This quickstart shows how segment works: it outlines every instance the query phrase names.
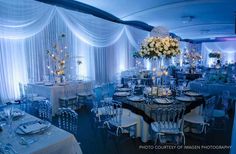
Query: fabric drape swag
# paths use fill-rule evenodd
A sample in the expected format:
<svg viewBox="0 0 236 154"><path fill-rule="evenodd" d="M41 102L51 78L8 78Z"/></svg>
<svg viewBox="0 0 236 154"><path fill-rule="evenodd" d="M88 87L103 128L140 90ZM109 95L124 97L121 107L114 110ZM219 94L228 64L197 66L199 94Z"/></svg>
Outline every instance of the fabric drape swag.
<svg viewBox="0 0 236 154"><path fill-rule="evenodd" d="M133 66L132 52L138 49L141 42L148 34L148 32L120 24L115 23L86 14L72 11L31 0L12 0L10 1L0 0L0 14L0 97L2 101L6 101L19 98L19 83L25 83L38 81L42 81L46 75L50 73L47 68L48 58L46 52L47 49L51 49L53 45L57 43L59 35L63 33L66 35L65 43L70 53L70 66L66 73L68 78L82 77L87 77L100 83L111 81L121 71ZM76 58L72 57L81 57L82 65L76 65Z"/></svg>

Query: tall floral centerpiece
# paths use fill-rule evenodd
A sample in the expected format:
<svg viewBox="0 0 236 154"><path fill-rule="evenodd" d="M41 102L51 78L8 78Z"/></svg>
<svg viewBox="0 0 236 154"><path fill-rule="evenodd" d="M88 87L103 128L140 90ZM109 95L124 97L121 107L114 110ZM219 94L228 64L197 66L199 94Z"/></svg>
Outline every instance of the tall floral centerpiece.
<svg viewBox="0 0 236 154"><path fill-rule="evenodd" d="M158 62L157 67L157 68L153 68L154 73L156 70L157 72L157 76L160 76L161 78L161 84L162 82L162 77L168 75L167 69L164 65L166 61L167 61L172 57L174 57L180 54L179 44L178 40L169 36L164 36L166 37L150 37L145 39L141 46L141 50L139 51L139 55L143 58L150 59ZM159 69L156 69L158 68L159 66Z"/></svg>
<svg viewBox="0 0 236 154"><path fill-rule="evenodd" d="M179 45L179 44L178 40L173 38L169 36L167 36L162 38L160 37L150 37L144 40L144 41L141 46L141 50L139 51L139 55L143 58L150 59L158 62L159 64L158 68L163 69L165 63L172 57L176 56L180 54ZM155 67L154 69L156 69Z"/></svg>
<svg viewBox="0 0 236 154"><path fill-rule="evenodd" d="M140 49L139 55L144 58L153 59L158 59L163 57L168 58L170 58L179 54L180 54L179 45L178 40L168 36L163 38L157 37L150 37L144 40L144 41L141 46L141 51Z"/></svg>
<svg viewBox="0 0 236 154"><path fill-rule="evenodd" d="M190 50L192 51L188 51L184 53L184 62L185 64L189 64L190 67L189 70L190 73L194 73L196 69L196 65L200 63L198 62L201 62L202 57L201 54L194 49Z"/></svg>
<svg viewBox="0 0 236 154"><path fill-rule="evenodd" d="M58 43L55 43L52 48L53 49L47 50L48 62L47 67L51 75L53 75L53 79L56 83L60 83L64 82L66 73L70 73L68 71L71 66L70 67L70 62L74 60L71 60L76 58L78 57L74 57L70 56L68 51L66 50L68 49L66 45L65 44L65 34L61 34L58 40ZM82 62L79 60L77 60L77 64L80 65Z"/></svg>
<svg viewBox="0 0 236 154"><path fill-rule="evenodd" d="M69 53L67 51L67 46L65 46L63 42L64 42L65 34L61 34L58 42L60 42L54 44L51 50L47 50L47 54L49 58L48 62L48 66L46 67L51 71L49 72L53 75L55 83L60 83L64 81L64 77L65 73L66 63L69 57Z"/></svg>

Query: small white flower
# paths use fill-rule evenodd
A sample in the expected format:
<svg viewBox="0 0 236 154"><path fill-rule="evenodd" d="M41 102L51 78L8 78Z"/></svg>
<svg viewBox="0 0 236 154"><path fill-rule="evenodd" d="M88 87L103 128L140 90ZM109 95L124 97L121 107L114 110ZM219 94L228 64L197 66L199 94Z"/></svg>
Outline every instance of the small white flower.
<svg viewBox="0 0 236 154"><path fill-rule="evenodd" d="M168 47L166 46L163 47L165 48L163 49L168 50Z"/></svg>

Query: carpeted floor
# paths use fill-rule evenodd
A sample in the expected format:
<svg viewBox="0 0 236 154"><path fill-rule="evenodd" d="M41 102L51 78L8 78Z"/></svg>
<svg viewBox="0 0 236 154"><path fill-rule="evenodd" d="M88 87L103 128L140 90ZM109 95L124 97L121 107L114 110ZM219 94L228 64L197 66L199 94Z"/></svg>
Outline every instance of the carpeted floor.
<svg viewBox="0 0 236 154"><path fill-rule="evenodd" d="M197 135L185 133L186 139L186 143L185 147L167 146L169 145L154 145L154 141L150 141L147 143L142 143L140 138L131 139L128 135L125 135L120 138L108 136L107 132L103 128L99 128L95 127L92 115L89 107L84 106L77 111L79 118L79 127L77 139L81 144L80 145L84 154L156 154L154 153L161 154L229 154L229 149L224 147L218 147L221 146L230 146L233 121L230 117L227 123L227 127L225 131L220 130L213 130L209 128L207 135L203 136L204 135ZM57 126L57 119L53 118L53 124ZM37 114L30 111L29 112L37 117ZM212 148L224 148L222 149L217 149L213 150ZM185 149L187 148L192 148L189 150Z"/></svg>

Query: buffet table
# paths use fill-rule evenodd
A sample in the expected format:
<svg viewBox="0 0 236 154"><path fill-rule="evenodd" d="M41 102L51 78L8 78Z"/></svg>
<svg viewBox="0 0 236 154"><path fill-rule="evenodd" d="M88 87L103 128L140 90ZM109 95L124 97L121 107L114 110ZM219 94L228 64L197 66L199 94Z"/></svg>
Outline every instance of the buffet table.
<svg viewBox="0 0 236 154"><path fill-rule="evenodd" d="M38 133L29 135L30 134L24 135L19 135L15 133L14 133L12 137L8 137L8 126L4 125L6 126L3 126L3 131L0 132L0 142L2 146L9 144L11 145L11 153L28 154L66 154L82 154L82 152L79 144L74 136L70 133L56 127L52 125L46 130L43 132ZM13 129L16 130L16 129L20 124L31 121L38 120L40 120L39 119L26 113L25 114L22 118L21 118L15 121L13 121ZM27 141L33 141L30 143L26 144L22 144L22 138Z"/></svg>
<svg viewBox="0 0 236 154"><path fill-rule="evenodd" d="M203 81L196 80L189 83L189 85L191 90L196 91L201 91L203 93L207 93L211 95L222 95L222 92L225 91L229 91L231 96L235 96L236 94L236 83L206 83Z"/></svg>
<svg viewBox="0 0 236 154"><path fill-rule="evenodd" d="M62 84L60 85L41 84L28 84L29 91L32 93L34 93L44 97L48 98L52 105L52 115L54 116L57 112L59 107L60 107L59 103L59 99L60 97L64 97L69 94L70 95L76 95L77 92L83 92L83 90L88 89L92 89L92 82L90 81L83 81L79 82L72 82L65 85Z"/></svg>

